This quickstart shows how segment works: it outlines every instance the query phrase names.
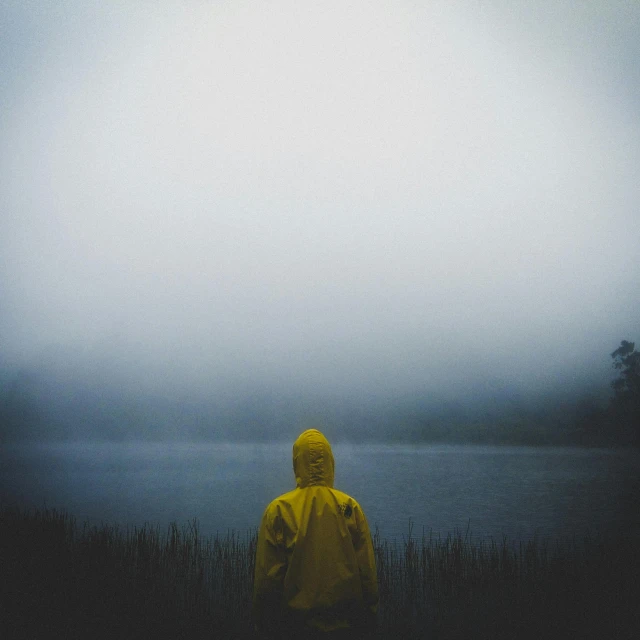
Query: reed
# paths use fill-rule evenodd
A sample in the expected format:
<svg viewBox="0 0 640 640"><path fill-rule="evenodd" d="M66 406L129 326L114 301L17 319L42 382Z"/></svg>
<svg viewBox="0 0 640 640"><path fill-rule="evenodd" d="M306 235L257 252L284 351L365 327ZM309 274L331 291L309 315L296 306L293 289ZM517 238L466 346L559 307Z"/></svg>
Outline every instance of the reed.
<svg viewBox="0 0 640 640"><path fill-rule="evenodd" d="M27 511L4 505L0 510L0 561L2 569L1 634L2 638L252 638L250 611L257 531L201 537L196 519L180 526L172 522L165 531L152 524L125 528L115 525L81 526L66 512L47 509ZM455 532L443 539L429 535L414 536L411 527L402 542L390 542L374 534L380 594L378 637L383 638L640 638L638 570L640 566L638 539L622 536L614 540L597 539L515 542L507 540L473 540L469 533Z"/></svg>

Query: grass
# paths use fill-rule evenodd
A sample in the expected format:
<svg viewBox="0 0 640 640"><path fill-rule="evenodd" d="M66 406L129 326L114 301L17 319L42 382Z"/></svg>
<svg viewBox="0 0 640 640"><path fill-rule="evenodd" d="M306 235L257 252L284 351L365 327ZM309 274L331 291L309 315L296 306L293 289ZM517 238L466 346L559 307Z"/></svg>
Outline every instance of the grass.
<svg viewBox="0 0 640 640"><path fill-rule="evenodd" d="M488 540L475 541L457 532L443 539L422 536L419 540L409 535L401 547L376 539L375 543L381 596L380 626L386 638L396 628L403 637L466 638L639 638L640 634L638 571L640 564L638 540L622 539L611 541L590 539L546 541L534 540L524 543Z"/></svg>
<svg viewBox="0 0 640 640"><path fill-rule="evenodd" d="M80 526L70 514L54 510L24 510L4 505L0 510L0 565L2 573L0 612L0 637L7 638L251 638L250 608L256 532L202 538L195 520L179 527L173 522L165 532L153 525L123 529L115 525ZM424 535L416 538L411 530L402 543L395 544L374 535L380 594L379 638L465 638L640 638L639 600L640 546L637 538L567 540L518 542L474 539L457 531L444 539Z"/></svg>

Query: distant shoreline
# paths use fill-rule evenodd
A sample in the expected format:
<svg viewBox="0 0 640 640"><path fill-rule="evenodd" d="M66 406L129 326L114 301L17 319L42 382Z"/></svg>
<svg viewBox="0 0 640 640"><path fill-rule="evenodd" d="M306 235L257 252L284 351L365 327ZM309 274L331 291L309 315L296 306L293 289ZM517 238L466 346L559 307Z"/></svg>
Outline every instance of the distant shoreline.
<svg viewBox="0 0 640 640"><path fill-rule="evenodd" d="M587 449L614 450L640 450L640 445L626 442L588 442L564 440L555 441L505 440L459 440L455 441L420 439L405 439L359 438L349 434L342 434L335 431L332 440L337 446L345 445L356 446L361 445L439 447L457 447L461 446L530 448ZM274 445L291 446L289 439L252 439L240 438L234 439L226 437L216 438L146 438L138 437L116 438L80 438L76 437L38 438L6 438L0 441L0 445L64 445L97 444L111 445L160 444L166 445L173 444L193 445L206 444L235 445Z"/></svg>

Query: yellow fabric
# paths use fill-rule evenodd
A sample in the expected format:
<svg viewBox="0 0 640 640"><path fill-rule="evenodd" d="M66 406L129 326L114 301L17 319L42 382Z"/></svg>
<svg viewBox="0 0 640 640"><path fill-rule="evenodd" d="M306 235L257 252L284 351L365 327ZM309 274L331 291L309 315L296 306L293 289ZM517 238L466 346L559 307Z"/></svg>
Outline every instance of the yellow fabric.
<svg viewBox="0 0 640 640"><path fill-rule="evenodd" d="M355 626L375 615L378 599L375 559L371 537L365 516L356 500L333 488L334 474L334 458L329 443L321 432L311 429L301 434L293 445L293 465L297 488L271 501L266 509L260 527L257 546L253 601L255 622L260 629L272 628L295 620L304 625L327 631Z"/></svg>

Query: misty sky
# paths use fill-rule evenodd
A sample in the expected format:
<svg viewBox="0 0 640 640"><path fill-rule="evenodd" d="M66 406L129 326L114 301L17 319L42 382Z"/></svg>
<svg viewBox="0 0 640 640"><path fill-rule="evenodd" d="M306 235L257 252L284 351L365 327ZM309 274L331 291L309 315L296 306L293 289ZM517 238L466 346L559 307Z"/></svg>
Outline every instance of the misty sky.
<svg viewBox="0 0 640 640"><path fill-rule="evenodd" d="M0 358L5 369L49 367L86 376L119 375L144 389L178 385L205 392L236 384L281 389L427 393L445 387L456 390L471 380L538 387L611 373L609 355L623 338L640 341L640 3L608 1L312 2L127 2L6 0L0 3Z"/></svg>

